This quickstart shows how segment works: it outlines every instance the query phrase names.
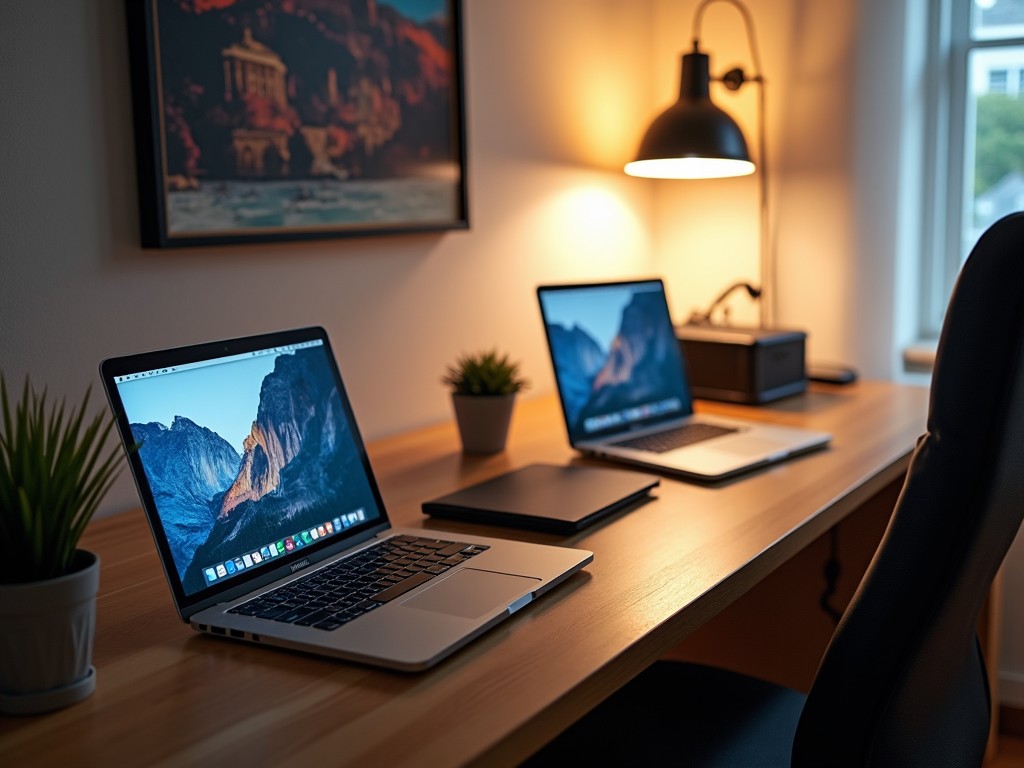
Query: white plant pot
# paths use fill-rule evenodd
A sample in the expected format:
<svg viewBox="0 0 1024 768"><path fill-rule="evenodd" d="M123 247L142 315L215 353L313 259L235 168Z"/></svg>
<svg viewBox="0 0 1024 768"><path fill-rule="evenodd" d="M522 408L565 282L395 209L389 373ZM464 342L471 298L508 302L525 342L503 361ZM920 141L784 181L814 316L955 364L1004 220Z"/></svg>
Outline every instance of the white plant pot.
<svg viewBox="0 0 1024 768"><path fill-rule="evenodd" d="M0 585L0 714L36 714L64 707L88 697L95 688L96 675L92 660L95 619L95 600L99 583L99 556L86 550L76 550L73 562L74 571L64 576L36 582Z"/></svg>

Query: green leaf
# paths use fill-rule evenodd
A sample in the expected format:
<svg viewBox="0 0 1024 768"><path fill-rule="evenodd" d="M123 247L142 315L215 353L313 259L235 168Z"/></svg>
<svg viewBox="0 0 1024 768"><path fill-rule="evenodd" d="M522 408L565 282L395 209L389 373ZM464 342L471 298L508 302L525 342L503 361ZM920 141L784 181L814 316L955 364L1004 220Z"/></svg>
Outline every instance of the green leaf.
<svg viewBox="0 0 1024 768"><path fill-rule="evenodd" d="M80 538L122 468L120 451L116 445L106 449L115 422L109 413L87 417L91 386L78 407L69 409L63 399L55 405L50 403L46 389L37 394L27 376L19 400L13 403L4 376L0 371L0 410L2 414L0 444L0 583L36 581L62 575L68 571Z"/></svg>
<svg viewBox="0 0 1024 768"><path fill-rule="evenodd" d="M528 387L528 381L519 374L519 363L511 360L507 354L501 354L496 349L472 354L464 354L458 357L455 363L448 366L441 381L450 387L455 394L466 395L493 396L514 394Z"/></svg>

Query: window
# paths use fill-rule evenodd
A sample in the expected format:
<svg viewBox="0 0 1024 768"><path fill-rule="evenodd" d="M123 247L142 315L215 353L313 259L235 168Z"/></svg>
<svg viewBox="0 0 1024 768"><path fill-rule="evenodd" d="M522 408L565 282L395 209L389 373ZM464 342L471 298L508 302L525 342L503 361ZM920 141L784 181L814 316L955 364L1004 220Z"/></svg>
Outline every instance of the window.
<svg viewBox="0 0 1024 768"><path fill-rule="evenodd" d="M993 70L988 73L988 92L993 93L1001 93L1005 94L1007 90L1008 74L1007 70Z"/></svg>
<svg viewBox="0 0 1024 768"><path fill-rule="evenodd" d="M937 339L948 300L959 269L982 232L999 218L1024 206L1024 0L948 0L930 6L940 10L941 17L932 18L931 71L938 74L931 86L928 148L937 176L927 182L927 224L924 238L919 326L921 340Z"/></svg>

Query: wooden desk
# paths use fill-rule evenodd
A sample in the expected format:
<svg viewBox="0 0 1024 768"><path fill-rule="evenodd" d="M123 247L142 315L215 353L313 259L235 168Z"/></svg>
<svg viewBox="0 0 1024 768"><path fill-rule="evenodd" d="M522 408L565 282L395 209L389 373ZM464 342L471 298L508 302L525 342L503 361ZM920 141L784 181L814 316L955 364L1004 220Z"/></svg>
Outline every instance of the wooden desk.
<svg viewBox="0 0 1024 768"><path fill-rule="evenodd" d="M95 655L99 683L92 697L63 711L33 718L0 718L0 765L423 765L513 765L768 576L775 569L904 473L911 449L925 425L926 390L865 381L850 387L815 386L809 394L757 408L701 403L699 409L827 430L835 435L831 447L713 488L664 479L655 500L572 537L430 521L419 512L422 500L533 461L579 461L567 447L557 403L550 396L518 403L507 451L494 457L474 458L461 455L454 425L445 424L374 442L368 448L394 523L579 546L595 551L595 561L581 573L430 672L406 675L199 635L177 619L141 512L93 521L82 545L99 553L102 560Z"/></svg>

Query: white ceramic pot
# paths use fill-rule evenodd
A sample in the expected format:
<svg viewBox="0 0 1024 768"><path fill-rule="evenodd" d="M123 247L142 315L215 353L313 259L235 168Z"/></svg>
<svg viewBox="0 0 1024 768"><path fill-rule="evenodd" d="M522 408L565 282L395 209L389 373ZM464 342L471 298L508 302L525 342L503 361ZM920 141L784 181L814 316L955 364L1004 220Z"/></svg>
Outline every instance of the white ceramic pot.
<svg viewBox="0 0 1024 768"><path fill-rule="evenodd" d="M0 585L0 714L35 714L65 707L89 696L95 688L96 673L92 663L96 596L99 583L99 556L86 550L76 550L72 572L63 576L42 581Z"/></svg>

